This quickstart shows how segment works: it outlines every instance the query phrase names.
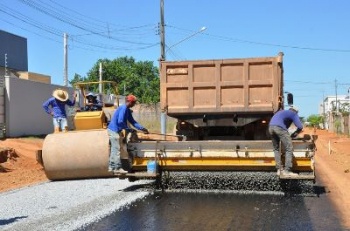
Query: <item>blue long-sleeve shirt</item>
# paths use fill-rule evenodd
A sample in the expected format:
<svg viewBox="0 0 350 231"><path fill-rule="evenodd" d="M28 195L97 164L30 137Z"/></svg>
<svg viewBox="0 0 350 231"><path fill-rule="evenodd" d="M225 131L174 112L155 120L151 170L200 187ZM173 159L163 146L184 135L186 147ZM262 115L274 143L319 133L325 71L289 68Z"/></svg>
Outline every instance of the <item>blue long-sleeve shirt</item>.
<svg viewBox="0 0 350 231"><path fill-rule="evenodd" d="M60 101L53 97L51 97L45 102L42 105L45 111L49 114L53 113L53 117L56 118L66 118L66 116L65 105L72 106L74 106L75 102L75 100L72 101L68 99L68 100L64 102Z"/></svg>
<svg viewBox="0 0 350 231"><path fill-rule="evenodd" d="M282 111L278 111L272 118L269 124L271 126L278 126L287 131L291 124L292 123L300 130L304 129L303 128L303 126L301 122L297 113L291 110L280 110Z"/></svg>
<svg viewBox="0 0 350 231"><path fill-rule="evenodd" d="M130 130L130 129L127 124L127 122L131 123L133 126L139 130L141 130L145 128L141 125L133 118L131 110L124 104L117 109L113 115L110 122L107 128L115 132L120 132L124 129L128 131Z"/></svg>

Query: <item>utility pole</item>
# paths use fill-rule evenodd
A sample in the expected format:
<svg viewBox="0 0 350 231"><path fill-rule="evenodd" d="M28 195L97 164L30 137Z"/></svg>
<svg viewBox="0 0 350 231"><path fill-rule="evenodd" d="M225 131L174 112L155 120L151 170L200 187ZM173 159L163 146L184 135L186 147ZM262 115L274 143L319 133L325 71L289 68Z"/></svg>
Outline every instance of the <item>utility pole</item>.
<svg viewBox="0 0 350 231"><path fill-rule="evenodd" d="M161 39L160 46L161 51L160 49L161 55L160 53L159 68L160 73L161 71L161 62L166 60L165 51L165 38L164 11L164 0L160 0L160 41ZM167 118L167 113L166 108L161 108L161 122L160 120L161 126L161 134L163 134L165 139L166 130Z"/></svg>
<svg viewBox="0 0 350 231"><path fill-rule="evenodd" d="M160 41L161 48L161 52L160 61L164 61L166 60L165 51L165 31L164 14L164 0L160 0L160 37L161 43Z"/></svg>
<svg viewBox="0 0 350 231"><path fill-rule="evenodd" d="M102 83L102 76L103 72L102 67L102 62L100 62L99 65L99 83L100 81L99 86L99 93L102 94L103 92L102 86L103 88Z"/></svg>
<svg viewBox="0 0 350 231"><path fill-rule="evenodd" d="M68 37L67 33L64 33L64 86L68 87L68 48L67 50L68 46L67 43Z"/></svg>
<svg viewBox="0 0 350 231"><path fill-rule="evenodd" d="M338 106L337 93L337 79L335 79L335 91L336 97L335 101L336 105L336 111L338 114Z"/></svg>
<svg viewBox="0 0 350 231"><path fill-rule="evenodd" d="M323 128L326 129L326 123L325 118L326 120L326 115L325 104L324 91L323 92Z"/></svg>

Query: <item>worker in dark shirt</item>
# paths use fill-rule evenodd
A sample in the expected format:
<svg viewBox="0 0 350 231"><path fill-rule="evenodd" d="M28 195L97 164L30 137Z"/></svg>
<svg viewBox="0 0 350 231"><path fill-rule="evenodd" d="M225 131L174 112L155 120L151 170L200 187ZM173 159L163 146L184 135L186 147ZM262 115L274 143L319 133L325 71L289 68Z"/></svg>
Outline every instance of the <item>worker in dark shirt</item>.
<svg viewBox="0 0 350 231"><path fill-rule="evenodd" d="M128 132L132 132L135 130L127 126L128 122L137 129L142 131L147 134L148 130L141 125L133 118L131 108L136 104L137 98L133 95L128 95L126 98L126 103L118 108L113 115L107 129L111 145L110 148L109 164L108 171L116 174L121 173L123 174L128 172L122 168L120 158L121 146L124 135L121 131L125 130Z"/></svg>
<svg viewBox="0 0 350 231"><path fill-rule="evenodd" d="M303 126L298 115L298 110L296 106L291 106L289 110L281 110L276 113L272 118L269 124L269 133L271 136L275 158L276 165L277 171L277 175L282 175L290 177L299 175L291 171L292 167L293 149L292 138L294 138L303 130ZM284 169L281 162L280 141L285 148L285 164ZM297 130L290 135L288 129L293 122L297 129Z"/></svg>
<svg viewBox="0 0 350 231"><path fill-rule="evenodd" d="M65 106L67 105L70 106L74 106L76 98L76 94L74 93L73 97L73 101L69 100L69 97L67 91L61 89L58 89L54 90L51 98L50 98L45 102L42 105L46 113L52 116L53 118L54 132L68 131L68 125L67 123Z"/></svg>
<svg viewBox="0 0 350 231"><path fill-rule="evenodd" d="M98 99L97 101L97 96L95 95L91 92L90 93L86 95L86 101L87 99L86 105L84 109L86 111L98 111L102 110L103 105L102 104Z"/></svg>

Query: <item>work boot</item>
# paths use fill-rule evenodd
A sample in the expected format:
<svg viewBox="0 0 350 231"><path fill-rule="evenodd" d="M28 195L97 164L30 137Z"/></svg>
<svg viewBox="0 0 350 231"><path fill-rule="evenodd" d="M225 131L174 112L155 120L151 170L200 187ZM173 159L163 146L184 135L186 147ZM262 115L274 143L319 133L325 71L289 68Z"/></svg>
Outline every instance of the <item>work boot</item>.
<svg viewBox="0 0 350 231"><path fill-rule="evenodd" d="M54 127L54 133L59 133L60 131L59 127Z"/></svg>
<svg viewBox="0 0 350 231"><path fill-rule="evenodd" d="M280 176L281 172L281 170L279 169L277 169L277 174L276 172L277 176Z"/></svg>
<svg viewBox="0 0 350 231"><path fill-rule="evenodd" d="M114 171L114 174L125 174L129 172L127 171L122 168L118 168L118 169Z"/></svg>
<svg viewBox="0 0 350 231"><path fill-rule="evenodd" d="M280 176L283 170L284 170L284 166L276 166L276 175L279 176Z"/></svg>
<svg viewBox="0 0 350 231"><path fill-rule="evenodd" d="M68 132L69 128L68 130L68 126L64 127L63 133L64 132Z"/></svg>
<svg viewBox="0 0 350 231"><path fill-rule="evenodd" d="M300 176L298 174L293 172L289 170L283 170L281 173L283 174L280 174L286 177L295 177Z"/></svg>

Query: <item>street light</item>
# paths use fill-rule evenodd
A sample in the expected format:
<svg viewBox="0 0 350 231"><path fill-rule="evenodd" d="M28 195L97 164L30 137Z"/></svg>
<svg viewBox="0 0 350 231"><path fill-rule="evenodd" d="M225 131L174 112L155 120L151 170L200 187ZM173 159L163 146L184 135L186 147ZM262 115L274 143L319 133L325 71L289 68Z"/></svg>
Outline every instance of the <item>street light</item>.
<svg viewBox="0 0 350 231"><path fill-rule="evenodd" d="M348 111L350 111L350 86L348 89Z"/></svg>
<svg viewBox="0 0 350 231"><path fill-rule="evenodd" d="M165 53L166 53L172 48L185 41L195 36L200 33L201 33L207 29L204 25L199 31L197 31L194 33L188 36L176 43L168 47Z"/></svg>

